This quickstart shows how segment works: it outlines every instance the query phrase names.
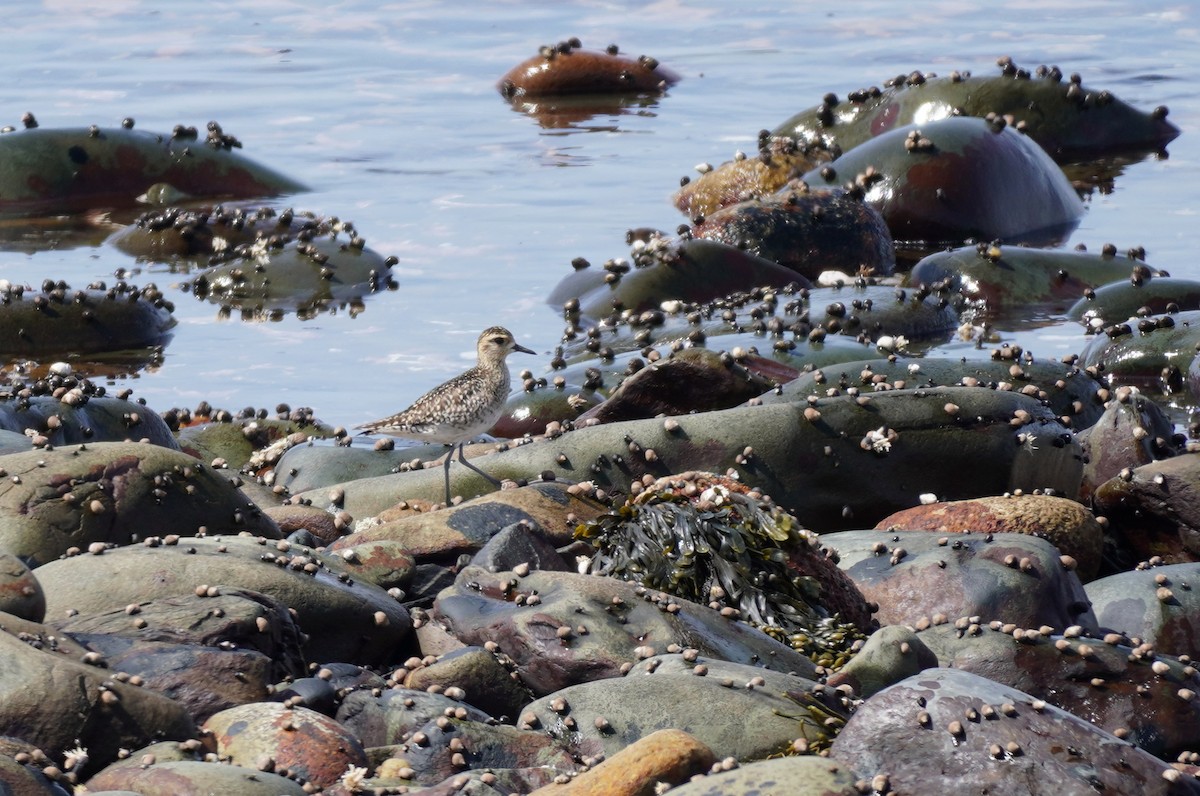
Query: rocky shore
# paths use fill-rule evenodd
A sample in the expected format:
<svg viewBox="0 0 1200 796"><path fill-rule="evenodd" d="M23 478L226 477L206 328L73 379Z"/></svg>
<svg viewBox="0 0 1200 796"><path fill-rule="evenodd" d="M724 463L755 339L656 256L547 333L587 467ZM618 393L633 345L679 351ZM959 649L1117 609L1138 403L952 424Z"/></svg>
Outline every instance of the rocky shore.
<svg viewBox="0 0 1200 796"><path fill-rule="evenodd" d="M1200 620L1196 437L1183 410L1200 390L1199 286L1150 266L1140 251L1055 252L1054 241L1081 218L1087 183L1068 179L1058 162L1161 150L1177 133L1163 108L1145 114L1051 66L1028 71L1002 58L999 77L910 74L821 103L760 136L760 150L686 181L674 199L690 221L674 233L630 231L628 255L594 266L581 258L548 299L567 324L550 362L523 373L502 420L467 455L503 487L460 465L451 466L452 505L443 504L442 449L360 437L306 408L228 410L145 406L129 390L113 395L56 357L68 348L104 361L147 361L172 333L172 304L152 285L2 285L0 323L12 354L44 362L0 393L0 790L17 794L633 794L1200 793ZM135 190L193 197L141 215L117 234L116 246L142 257L204 261L187 284L194 297L252 317L360 306L392 287L391 260L374 252L351 223L314 214L203 205L207 169L228 168L253 197L300 188L232 151L241 143L212 125L195 174L174 161L177 145L202 146L194 129L155 136L132 129L43 131L34 123L0 137L0 147L94 147L88 194L44 180L47 197L0 193L0 213L74 212ZM563 43L546 48L500 81L505 99L666 90L678 77L655 61ZM995 323L1066 302L1079 325L1078 353L1053 361L993 339ZM139 180L105 180L119 144L144 153ZM991 355L970 360L924 354L955 334Z"/></svg>

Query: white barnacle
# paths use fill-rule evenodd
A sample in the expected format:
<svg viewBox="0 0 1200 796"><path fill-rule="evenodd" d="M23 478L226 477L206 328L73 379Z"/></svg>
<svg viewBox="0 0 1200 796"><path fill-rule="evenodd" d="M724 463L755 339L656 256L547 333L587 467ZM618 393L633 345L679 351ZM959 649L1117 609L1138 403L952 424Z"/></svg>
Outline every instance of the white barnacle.
<svg viewBox="0 0 1200 796"><path fill-rule="evenodd" d="M861 448L881 455L885 455L890 452L892 444L898 436L894 430L890 429L882 425L879 429L867 432L860 444Z"/></svg>
<svg viewBox="0 0 1200 796"><path fill-rule="evenodd" d="M90 758L88 751L80 745L77 738L77 746L64 752L64 762L63 767L67 770L74 770L84 767L88 762Z"/></svg>
<svg viewBox="0 0 1200 796"><path fill-rule="evenodd" d="M1017 434L1017 440L1025 450L1031 454L1038 449L1035 435L1025 432Z"/></svg>
<svg viewBox="0 0 1200 796"><path fill-rule="evenodd" d="M355 766L351 764L344 773L340 777L340 784L352 793L359 792L362 788L363 783L369 770L365 767Z"/></svg>

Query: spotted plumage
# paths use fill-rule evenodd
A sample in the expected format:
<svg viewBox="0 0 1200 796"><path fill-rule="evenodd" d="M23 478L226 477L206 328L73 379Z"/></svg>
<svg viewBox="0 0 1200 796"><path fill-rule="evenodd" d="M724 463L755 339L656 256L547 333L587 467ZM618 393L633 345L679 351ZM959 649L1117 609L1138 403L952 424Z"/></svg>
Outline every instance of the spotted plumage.
<svg viewBox="0 0 1200 796"><path fill-rule="evenodd" d="M477 342L477 364L463 373L438 386L419 398L408 408L394 415L359 426L363 434L383 433L433 443L440 443L458 447L459 460L465 465L495 482L493 478L465 460L462 449L465 442L490 429L501 415L510 390L510 376L505 359L513 350L532 354L536 352L516 343L511 333L502 327L495 326L482 331ZM445 462L446 498L450 503L449 466L454 454L452 449Z"/></svg>

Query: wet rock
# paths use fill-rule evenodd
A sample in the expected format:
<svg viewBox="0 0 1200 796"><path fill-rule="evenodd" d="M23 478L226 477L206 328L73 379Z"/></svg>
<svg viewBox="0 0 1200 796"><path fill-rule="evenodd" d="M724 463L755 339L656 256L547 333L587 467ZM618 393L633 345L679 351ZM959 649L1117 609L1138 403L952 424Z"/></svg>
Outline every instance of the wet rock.
<svg viewBox="0 0 1200 796"><path fill-rule="evenodd" d="M819 143L801 144L789 137L764 135L760 132L757 157L737 156L715 168L703 170L699 176L691 179L677 191L673 198L674 205L689 217L706 216L718 209L738 203L767 197L814 168L833 159L835 153Z"/></svg>
<svg viewBox="0 0 1200 796"><path fill-rule="evenodd" d="M373 690L357 690L347 695L338 709L336 716L337 722L354 734L367 749L401 744L411 739L412 733L446 715L454 716L461 708L464 718L479 722L488 722L489 716L485 712L441 694L406 688L396 687L381 690L377 693Z"/></svg>
<svg viewBox="0 0 1200 796"><path fill-rule="evenodd" d="M27 438L26 445L17 452L30 451L28 436L45 438L42 445L59 446L92 442L146 441L152 444L177 451L179 447L167 425L158 415L139 403L120 397L97 395L93 386L72 380L71 385L59 398L47 395L28 395L22 391L14 396L0 396L0 428L19 433Z"/></svg>
<svg viewBox="0 0 1200 796"><path fill-rule="evenodd" d="M1093 336L1080 353L1079 366L1094 369L1112 382L1168 395L1185 391L1189 385L1187 377L1200 343L1200 310L1146 317L1133 322L1112 324Z"/></svg>
<svg viewBox="0 0 1200 796"><path fill-rule="evenodd" d="M785 782L787 791L792 796L855 796L861 792L856 786L855 778L845 766L837 762L814 756L785 756L736 766L729 771L722 760L720 771L691 781L672 789L673 796L751 796L767 792Z"/></svg>
<svg viewBox="0 0 1200 796"><path fill-rule="evenodd" d="M366 754L358 739L339 724L328 717L302 707L289 708L273 703L259 703L239 706L222 711L208 718L202 729L211 733L217 754L231 760L235 765L288 771L291 776L319 787L325 787L337 781L349 766L366 766ZM264 758L271 762L263 767Z"/></svg>
<svg viewBox="0 0 1200 796"><path fill-rule="evenodd" d="M774 132L804 141L820 141L847 150L871 137L918 120L945 118L955 113L991 118L1023 131L1060 162L1092 158L1111 152L1148 152L1158 150L1179 135L1179 129L1166 120L1166 108L1148 113L1136 110L1107 91L1087 88L1073 78L1066 82L1057 66L1022 70L1006 56L997 60L1002 74L994 77L976 76L956 71L941 77L914 72L887 80L884 88L870 87L850 92L843 103L836 95L782 123Z"/></svg>
<svg viewBox="0 0 1200 796"><path fill-rule="evenodd" d="M264 507L264 512L280 528L280 535L286 538L298 532L306 533L314 540L314 544L321 544L330 542L341 536L345 528L344 524L337 522L335 517L324 510L310 506L285 505Z"/></svg>
<svg viewBox="0 0 1200 796"><path fill-rule="evenodd" d="M1124 560L1135 562L1157 556L1167 563L1180 563L1200 560L1200 508L1196 504L1196 480L1200 475L1200 457L1189 454L1124 470L1098 487L1093 494L1093 503L1097 512L1108 518L1110 535L1124 554Z"/></svg>
<svg viewBox="0 0 1200 796"><path fill-rule="evenodd" d="M658 729L682 730L710 748L715 756L747 760L761 759L789 748L795 739L803 736L814 746L826 745L845 717L844 708L829 695L814 693L815 682L802 677L716 659L693 653L659 655L637 663L624 677L581 683L555 691L530 704L522 714L519 725L537 729L562 740L578 756L612 756Z"/></svg>
<svg viewBox="0 0 1200 796"><path fill-rule="evenodd" d="M892 389L905 389L944 386L960 386L1020 392L1036 399L1049 407L1064 423L1077 430L1089 428L1101 417L1108 392L1099 381L1077 367L1053 360L1036 359L1018 346L1001 346L986 360L967 360L937 357L906 358L894 357L842 362L814 368L759 399L762 403L779 403L840 394L875 393ZM951 404L944 408L948 413L961 411L961 407Z"/></svg>
<svg viewBox="0 0 1200 796"><path fill-rule="evenodd" d="M158 355L171 338L171 330L175 325L172 305L153 284L141 289L124 283L111 290L71 290L64 282L39 292L16 289L6 282L0 294L0 353L9 357L31 357L49 361L57 358L80 357L86 361L145 362Z"/></svg>
<svg viewBox="0 0 1200 796"><path fill-rule="evenodd" d="M38 128L13 131L0 136L0 216L11 218L70 214L96 208L136 206L137 198L156 183L165 183L189 195L240 198L270 196L307 190L304 186L233 151L242 144L224 133L216 122L210 122L207 142L199 139L195 129L177 126L174 134L166 135L126 128Z"/></svg>
<svg viewBox="0 0 1200 796"><path fill-rule="evenodd" d="M175 262L181 260L206 261L211 255L221 255L240 246L252 245L259 237L289 240L302 236L327 234L334 229L331 220L309 212L269 207L218 206L197 208L175 206L157 207L142 214L130 224L114 233L107 242L123 252L140 260L154 262ZM337 226L353 235L353 227L347 222L338 221Z"/></svg>
<svg viewBox="0 0 1200 796"><path fill-rule="evenodd" d="M411 622L406 612L382 588L352 579L333 556L324 556L307 547L245 536L211 537L173 540L153 537L146 543L107 551L103 556L83 555L52 562L37 571L47 594L47 616L62 617L70 609L92 614L121 608L132 603L195 593L198 587L232 587L264 593L295 611L296 620L306 636L305 659L335 660L350 663L377 664L391 660L410 633Z"/></svg>
<svg viewBox="0 0 1200 796"><path fill-rule="evenodd" d="M542 435L552 423L575 420L584 411L599 404L604 399L595 390L575 384L568 384L564 378L554 377L553 387L546 377L526 379L524 389L513 394L506 403L502 415L488 432L494 437L517 440L527 434Z"/></svg>
<svg viewBox="0 0 1200 796"><path fill-rule="evenodd" d="M481 568L498 571L511 570L519 566L535 570L570 571L574 569L574 558L568 563L567 556L560 554L553 540L538 526L525 522L518 522L504 527L487 542L472 559L472 564Z"/></svg>
<svg viewBox="0 0 1200 796"><path fill-rule="evenodd" d="M459 554L476 552L503 528L517 522L526 521L541 529L543 534L555 544L570 544L575 526L565 518L571 512L581 519L588 519L599 513L600 508L578 499L569 493L567 482L541 482L521 488L493 493L442 511L411 513L401 510L380 513L375 519L376 525L365 527L330 544L329 550L336 551L370 542L389 540L398 542L419 561L452 559Z"/></svg>
<svg viewBox="0 0 1200 796"><path fill-rule="evenodd" d="M1143 274L1135 270L1129 279L1102 285L1086 292L1067 312L1067 317L1081 322L1092 329L1100 330L1107 326L1134 318L1183 311L1200 310L1200 281L1166 276L1153 276L1148 267Z"/></svg>
<svg viewBox="0 0 1200 796"><path fill-rule="evenodd" d="M814 281L827 269L853 274L887 276L895 266L895 254L887 223L877 209L839 190L831 191L788 190L781 195L729 205L705 216L693 229L692 236L724 242L789 268Z"/></svg>
<svg viewBox="0 0 1200 796"><path fill-rule="evenodd" d="M1200 785L1185 777L1164 777L1167 763L1099 729L1084 720L1011 687L956 669L931 669L914 676L876 694L861 705L832 744L831 758L844 763L865 781L885 775L887 788L905 792L949 792L959 790L1045 794L1080 793L1102 789L1105 793L1136 794L1198 793ZM993 718L983 718L984 707L991 709Z"/></svg>
<svg viewBox="0 0 1200 796"><path fill-rule="evenodd" d="M1121 279L1128 279L1135 269L1147 269L1144 264L1110 253L1095 254L1076 251L1058 251L990 243L961 247L947 251L930 254L918 262L905 279L906 284L912 286L947 284L969 301L982 302L991 310L1008 309L1025 314L1029 304L1053 302L1066 308L1087 290Z"/></svg>
<svg viewBox="0 0 1200 796"><path fill-rule="evenodd" d="M637 321L640 326L651 326L661 323L662 305L666 302L707 303L737 292L766 287L809 286L809 280L793 269L720 240L697 238L674 241L655 236L642 246L635 246L629 260L610 260L600 268L580 268L563 278L546 299L553 306L563 306L573 300L579 307L569 313L596 320L606 317L618 309L640 313Z"/></svg>
<svg viewBox="0 0 1200 796"><path fill-rule="evenodd" d="M56 559L74 549L98 555L109 545L127 545L157 533L189 536L205 530L212 533L248 531L276 537L276 526L216 471L180 452L144 443L112 443L100 443L4 456L2 465L8 476L0 500L0 548L37 566Z"/></svg>
<svg viewBox="0 0 1200 796"><path fill-rule="evenodd" d="M706 349L685 349L626 378L607 400L579 416L579 421L594 419L602 423L667 415L680 415L692 412L731 408L770 390L772 384L733 361L731 357Z"/></svg>
<svg viewBox="0 0 1200 796"><path fill-rule="evenodd" d="M896 243L917 242L931 250L973 239L1040 244L1056 242L1074 229L1083 213L1083 206L1069 181L1049 156L1032 140L1005 125L967 117L951 117L904 126L878 135L845 152L830 163L805 175L803 180L814 187L856 183L864 193L864 201L881 212Z"/></svg>
<svg viewBox="0 0 1200 796"><path fill-rule="evenodd" d="M497 655L481 647L469 646L446 653L429 665L414 669L404 680L405 687L429 692L432 686L440 693L466 692L458 700L478 708L482 711L503 721L514 722L521 708L532 699L531 693L511 677L509 669L500 663Z"/></svg>
<svg viewBox="0 0 1200 796"><path fill-rule="evenodd" d="M564 572L529 571L524 577L512 572L492 573L470 565L460 571L453 587L440 593L430 615L464 643L477 646L493 641L513 662L520 680L536 695L547 694L576 683L620 676L622 665L644 655L647 638L659 653L671 644L694 646L703 656L811 675L814 667L806 658L761 632L723 616L715 610L610 578Z"/></svg>
<svg viewBox="0 0 1200 796"><path fill-rule="evenodd" d="M923 492L953 499L1039 488L1075 495L1083 468L1077 444L1053 414L1035 399L1011 392L960 387L889 391L868 396L824 398L813 403L742 407L675 418L638 420L594 426L471 461L495 477L518 479L549 471L558 479L585 481L606 492L628 493L634 480L693 470L721 472L734 468L740 480L772 498L813 531L824 532L873 522L896 510L918 504ZM394 474L339 485L343 509L358 517L377 514L400 497L436 500L443 494L442 472L426 471ZM483 478L465 468L451 468L452 493L475 494L492 489ZM296 496L319 504L327 499L327 490ZM960 406L959 416L951 417L944 409L948 402ZM630 453L631 442L642 452Z"/></svg>
<svg viewBox="0 0 1200 796"><path fill-rule="evenodd" d="M649 734L618 752L595 767L576 776L566 785L550 785L533 792L537 796L583 796L600 793L616 796L651 796L664 786L679 786L694 776L705 772L716 761L712 750L692 736L680 730L664 729Z"/></svg>
<svg viewBox="0 0 1200 796"><path fill-rule="evenodd" d="M354 579L368 582L387 590L396 589L407 590L415 577L417 565L415 557L404 544L391 540L384 539L371 541L339 548L335 553L341 560L346 571L353 574Z"/></svg>
<svg viewBox="0 0 1200 796"><path fill-rule="evenodd" d="M236 793L240 796L305 796L308 792L299 782L259 768L252 761L250 766L232 765L224 763L184 760L134 764L128 761L107 768L88 781L89 792L98 793L112 791L130 792L146 796L202 796L215 793Z"/></svg>
<svg viewBox="0 0 1200 796"><path fill-rule="evenodd" d="M939 659L923 642L916 632L910 627L898 625L888 625L879 629L868 638L861 648L847 664L828 677L827 682L831 687L850 686L858 697L866 698L903 679L939 665Z"/></svg>
<svg viewBox="0 0 1200 796"><path fill-rule="evenodd" d="M942 537L926 532L849 531L822 536L822 543L839 553L838 565L853 579L865 597L879 606L878 619L881 624L923 625L943 623L959 616L980 616L984 622L996 619L1023 627L1065 627L1077 624L1092 628L1095 624L1083 587L1073 571L1065 567L1058 550L1041 538L1020 534L958 534Z"/></svg>
<svg viewBox="0 0 1200 796"><path fill-rule="evenodd" d="M407 742L390 749L371 749L374 758L385 752L391 755L376 766L374 784L392 786L435 785L449 779L451 784L468 771L543 769L553 774L576 771L579 766L556 740L541 732L532 732L507 725L480 722L469 718L443 715L417 729ZM440 792L448 794L458 792L458 788L448 787Z"/></svg>
<svg viewBox="0 0 1200 796"><path fill-rule="evenodd" d="M275 467L275 485L286 488L293 495L338 484L409 469L413 460L433 462L438 460L448 452L444 445L403 446L385 449L375 449L369 445L362 447L347 447L331 445L302 444L290 447L282 454ZM334 490L330 490L318 500L314 497L314 505L332 504L340 508Z"/></svg>
<svg viewBox="0 0 1200 796"><path fill-rule="evenodd" d="M1079 499L1089 501L1097 488L1123 471L1176 455L1179 451L1172 421L1161 407L1133 387L1119 387L1111 393L1114 399L1107 402L1104 413L1095 424L1081 431L1077 437L1084 451L1085 463Z"/></svg>
<svg viewBox="0 0 1200 796"><path fill-rule="evenodd" d="M27 566L16 556L5 553L0 555L0 611L34 622L41 622L45 615L45 595L37 578Z"/></svg>
<svg viewBox="0 0 1200 796"><path fill-rule="evenodd" d="M0 787L4 788L6 793L15 796L67 796L70 792L61 785L45 776L37 765L30 763L23 764L16 761L8 748L4 748L4 754L0 754Z"/></svg>
<svg viewBox="0 0 1200 796"><path fill-rule="evenodd" d="M327 425L266 418L241 417L227 422L220 421L194 424L180 430L177 436L180 448L203 462L211 462L219 458L224 460L227 468L236 471L244 468L258 470L276 464L289 449L302 446L312 438L332 437L334 431ZM273 447L280 448L275 455L264 457L263 453Z"/></svg>
<svg viewBox="0 0 1200 796"><path fill-rule="evenodd" d="M615 46L604 52L583 50L577 38L559 44L543 46L538 54L513 67L501 79L498 85L499 92L508 100L570 94L662 92L680 78L668 69L659 65L656 59L646 56L632 58L618 55Z"/></svg>
<svg viewBox="0 0 1200 796"><path fill-rule="evenodd" d="M87 749L93 766L103 766L117 759L120 748L135 748L164 737L179 740L195 737L196 727L181 705L156 693L117 681L103 666L80 662L50 647L34 648L37 639L29 637L24 641L6 632L0 634L0 668L5 672L0 681L0 723L5 733L41 748L50 757L59 760L66 751L80 746Z"/></svg>
<svg viewBox="0 0 1200 796"><path fill-rule="evenodd" d="M1100 626L1137 639L1166 654L1195 657L1197 652L1196 638L1200 607L1200 596L1192 588L1200 581L1200 565L1189 563L1165 565L1156 560L1153 565L1144 565L1134 570L1115 574L1092 582L1085 588Z"/></svg>
<svg viewBox="0 0 1200 796"><path fill-rule="evenodd" d="M953 534L966 533L1021 533L1046 539L1062 553L1075 559L1077 576L1084 583L1094 579L1099 572L1104 538L1104 530L1089 510L1073 500L1046 495L1021 495L985 497L925 505L902 510L878 522L875 529L890 531L924 531Z"/></svg>
<svg viewBox="0 0 1200 796"><path fill-rule="evenodd" d="M286 677L301 677L307 672L302 647L302 634L284 605L262 594L243 590L213 588L212 593L180 595L130 604L124 608L60 619L51 626L104 658L109 668L139 677L146 688L164 694L187 708L190 715L199 720L229 707L267 699L269 685Z"/></svg>
<svg viewBox="0 0 1200 796"><path fill-rule="evenodd" d="M345 309L353 316L363 311L366 296L392 287L390 269L393 261L364 246L357 236L346 242L333 235L287 241L261 240L252 245L235 249L226 256L223 262L196 275L189 284L193 294L218 304L225 310L239 310L243 318L279 320L285 312L294 312L304 320L323 312Z"/></svg>
<svg viewBox="0 0 1200 796"><path fill-rule="evenodd" d="M959 617L951 624L929 627L915 634L911 643L924 648L934 661L925 668L941 666L972 673L1023 692L1091 722L1100 729L1115 734L1164 759L1174 759L1181 751L1194 748L1198 737L1197 706L1180 689L1194 689L1200 684L1191 665L1153 648L1153 642L1139 642L1121 634L1079 628L1022 628L996 621L979 623L979 617ZM983 711L984 722L1001 718L1001 713ZM913 674L897 670L894 682ZM842 671L831 677L831 685L841 681Z"/></svg>

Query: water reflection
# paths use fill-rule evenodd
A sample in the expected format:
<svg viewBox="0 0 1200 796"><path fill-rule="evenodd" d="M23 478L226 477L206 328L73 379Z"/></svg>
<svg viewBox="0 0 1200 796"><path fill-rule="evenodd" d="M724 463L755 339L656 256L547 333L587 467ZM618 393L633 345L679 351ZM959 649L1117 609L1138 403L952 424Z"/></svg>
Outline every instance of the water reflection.
<svg viewBox="0 0 1200 796"><path fill-rule="evenodd" d="M616 121L620 116L634 115L642 117L656 117L654 111L663 95L638 95L582 95L539 98L535 100L514 100L511 104L514 111L530 116L544 129L586 132L623 132ZM609 123L593 125L586 124L597 117L612 119Z"/></svg>

